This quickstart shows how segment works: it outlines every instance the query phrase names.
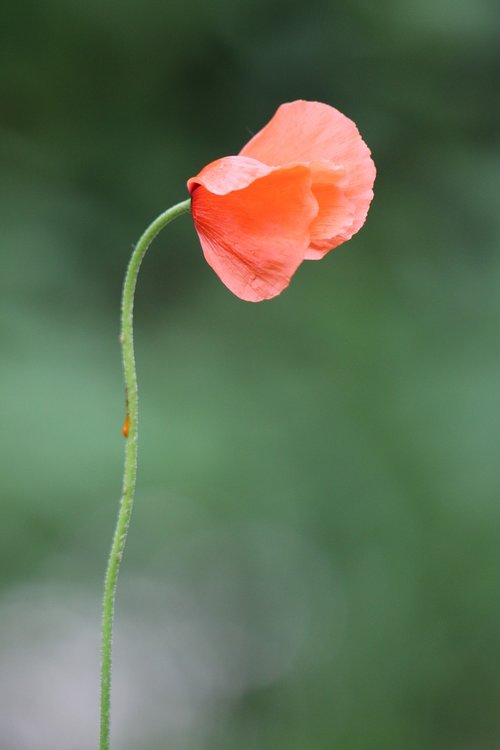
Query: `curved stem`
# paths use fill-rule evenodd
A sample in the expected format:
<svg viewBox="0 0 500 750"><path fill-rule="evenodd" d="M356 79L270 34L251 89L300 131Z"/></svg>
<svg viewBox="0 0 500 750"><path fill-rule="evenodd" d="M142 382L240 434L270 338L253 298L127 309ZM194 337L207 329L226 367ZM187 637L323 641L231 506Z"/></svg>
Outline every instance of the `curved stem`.
<svg viewBox="0 0 500 750"><path fill-rule="evenodd" d="M110 720L110 706L113 624L116 585L131 515L137 471L138 393L133 340L133 316L134 296L139 269L143 258L150 244L160 231L175 218L189 211L191 201L188 199L175 205L156 218L141 236L133 252L127 270L123 286L121 314L121 341L126 399L126 417L123 432L127 438L126 445L122 495L105 578L103 598L101 656L100 738L99 750L109 750Z"/></svg>

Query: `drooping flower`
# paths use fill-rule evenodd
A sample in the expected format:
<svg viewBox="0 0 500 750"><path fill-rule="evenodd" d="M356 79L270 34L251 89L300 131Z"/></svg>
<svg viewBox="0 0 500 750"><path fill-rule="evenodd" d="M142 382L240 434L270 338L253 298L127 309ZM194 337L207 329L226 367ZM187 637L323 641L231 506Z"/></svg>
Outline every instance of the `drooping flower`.
<svg viewBox="0 0 500 750"><path fill-rule="evenodd" d="M329 105L300 100L281 105L269 123L248 142L237 156L224 157L209 164L188 181L193 219L206 260L227 287L241 299L255 302L274 297L284 289L303 260L321 258L330 250L350 239L363 226L373 194L375 167L368 148L362 139L354 122Z"/></svg>

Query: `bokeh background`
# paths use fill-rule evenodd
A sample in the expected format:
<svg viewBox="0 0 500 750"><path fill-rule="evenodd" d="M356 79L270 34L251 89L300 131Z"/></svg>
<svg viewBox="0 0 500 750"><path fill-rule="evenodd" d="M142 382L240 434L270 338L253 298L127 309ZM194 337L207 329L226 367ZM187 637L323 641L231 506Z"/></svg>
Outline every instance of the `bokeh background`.
<svg viewBox="0 0 500 750"><path fill-rule="evenodd" d="M361 234L320 263L305 263L283 296L261 305L245 304L229 294L205 263L188 215L171 225L152 246L140 276L136 308L136 336L141 395L140 467L135 511L119 588L116 629L113 734L115 750L333 750L419 749L496 750L500 745L500 607L499 344L499 44L496 0L341 1L223 0L19 1L2 6L0 139L1 345L0 745L3 750L85 750L96 747L101 583L121 487L123 394L117 331L121 281L133 242L156 214L186 196L185 180L211 159L237 152L283 102L302 97L332 103L356 121L378 164L376 198Z"/></svg>

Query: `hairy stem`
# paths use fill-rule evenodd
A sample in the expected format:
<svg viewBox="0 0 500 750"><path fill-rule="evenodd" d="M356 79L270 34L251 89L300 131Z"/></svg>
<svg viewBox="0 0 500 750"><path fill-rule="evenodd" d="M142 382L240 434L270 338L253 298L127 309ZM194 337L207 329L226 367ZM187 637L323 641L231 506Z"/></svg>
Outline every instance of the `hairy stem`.
<svg viewBox="0 0 500 750"><path fill-rule="evenodd" d="M110 708L112 657L113 623L116 588L120 565L127 537L133 503L137 469L138 427L138 393L133 340L133 317L134 297L138 273L143 258L151 242L164 227L173 220L190 209L190 198L175 205L156 218L141 236L132 254L127 270L123 287L121 313L121 341L126 400L126 417L123 431L126 438L126 443L122 494L116 526L112 542L104 583L102 621L101 660L100 735L99 750L109 750L110 734Z"/></svg>

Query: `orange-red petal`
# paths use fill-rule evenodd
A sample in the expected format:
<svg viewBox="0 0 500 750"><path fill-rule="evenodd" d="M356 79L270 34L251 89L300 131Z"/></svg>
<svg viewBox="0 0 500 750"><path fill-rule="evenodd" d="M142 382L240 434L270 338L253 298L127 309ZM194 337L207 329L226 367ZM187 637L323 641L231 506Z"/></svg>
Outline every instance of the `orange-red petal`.
<svg viewBox="0 0 500 750"><path fill-rule="evenodd" d="M323 103L298 100L280 106L268 124L252 138L241 151L239 155L255 159L271 166L302 163L311 166L313 178L313 191L319 203L320 211L313 227L310 249L306 257L311 258L321 257L330 249L349 239L363 225L373 194L375 168L368 148L362 139L354 122L332 107Z"/></svg>
<svg viewBox="0 0 500 750"><path fill-rule="evenodd" d="M258 178L265 176L272 172L273 168L255 159L241 156L228 156L215 160L204 167L196 176L189 179L186 185L191 194L196 186L202 185L213 194L224 195L233 191L245 188Z"/></svg>
<svg viewBox="0 0 500 750"><path fill-rule="evenodd" d="M188 183L192 198L192 214L206 260L227 287L241 299L255 302L274 297L288 285L291 277L304 258L310 241L310 226L318 212L318 204L311 190L311 172L306 166L298 165L273 169L252 160L239 157L229 157L212 163Z"/></svg>
<svg viewBox="0 0 500 750"><path fill-rule="evenodd" d="M312 189L319 205L319 211L311 226L310 235L310 247L306 255L306 259L318 258L322 257L324 253L348 239L347 233L353 223L354 215L354 206L345 191L347 179L345 171L327 162L311 164L312 182Z"/></svg>
<svg viewBox="0 0 500 750"><path fill-rule="evenodd" d="M369 154L369 150L362 140L355 123L333 107L323 103L298 100L280 106L272 118L240 151L240 155L252 158L269 165L281 165L294 162L317 162L326 161L341 167L351 166L355 162Z"/></svg>

